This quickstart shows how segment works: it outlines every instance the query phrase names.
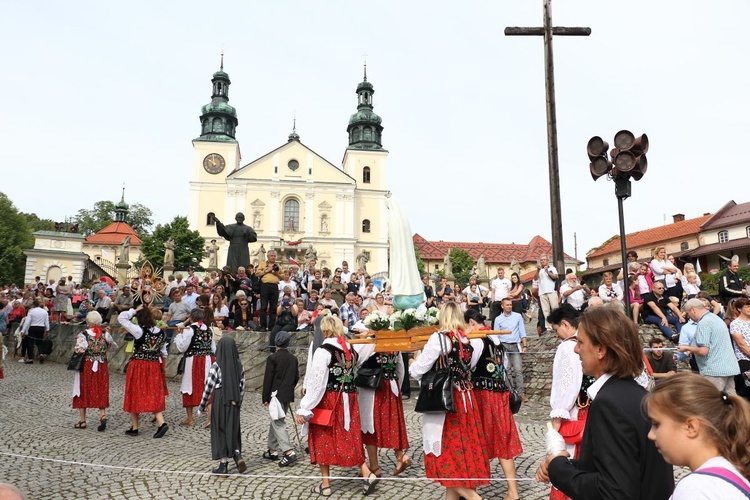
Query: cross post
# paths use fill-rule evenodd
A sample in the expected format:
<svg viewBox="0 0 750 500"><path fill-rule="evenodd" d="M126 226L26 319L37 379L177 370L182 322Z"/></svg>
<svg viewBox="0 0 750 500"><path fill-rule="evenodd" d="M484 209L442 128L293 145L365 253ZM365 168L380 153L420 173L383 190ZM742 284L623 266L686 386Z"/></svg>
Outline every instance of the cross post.
<svg viewBox="0 0 750 500"><path fill-rule="evenodd" d="M552 46L553 36L588 36L592 33L589 27L553 27L551 20L551 0L543 0L543 27L506 27L503 33L507 36L544 36L545 81L548 149L548 158L550 193L551 228L553 254L552 259L559 273L565 273L560 193L559 168L557 134L554 75L553 50Z"/></svg>

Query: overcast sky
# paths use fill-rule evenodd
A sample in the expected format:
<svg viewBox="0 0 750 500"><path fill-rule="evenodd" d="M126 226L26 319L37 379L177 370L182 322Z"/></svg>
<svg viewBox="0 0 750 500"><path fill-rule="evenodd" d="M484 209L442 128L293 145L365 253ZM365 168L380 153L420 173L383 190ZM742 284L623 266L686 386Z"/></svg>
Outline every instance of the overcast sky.
<svg viewBox="0 0 750 500"><path fill-rule="evenodd" d="M231 77L230 102L239 112L238 138L245 164L286 142L295 112L302 142L338 166L347 143L346 125L357 104L355 92L366 53L376 112L383 117L385 148L389 150L390 189L400 198L414 231L431 240L527 243L536 233L550 239L542 37L504 37L504 26L542 26L542 0L464 1L266 1L73 2L1 0L0 47L2 58L0 139L5 173L0 187L21 210L59 221L103 199L119 200L122 183L126 184L126 201L150 206L158 224L187 213L193 139L200 134L199 108L210 101L212 73L218 69L221 49L225 51L225 69ZM627 232L659 225L678 212L690 218L718 210L726 201L748 202L746 147L750 129L746 24L750 8L747 1L554 0L554 26L590 26L591 37L556 37L554 42L565 252L574 254L573 233L578 235L578 258L619 231L613 182L590 179L585 147L590 136L600 135L609 141L620 128L650 135L649 170L624 205Z"/></svg>

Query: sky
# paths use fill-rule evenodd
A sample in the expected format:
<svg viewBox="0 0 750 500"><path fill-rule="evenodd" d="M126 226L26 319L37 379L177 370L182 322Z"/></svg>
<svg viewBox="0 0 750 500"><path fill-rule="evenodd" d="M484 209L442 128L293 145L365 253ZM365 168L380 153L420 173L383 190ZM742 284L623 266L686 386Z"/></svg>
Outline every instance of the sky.
<svg viewBox="0 0 750 500"><path fill-rule="evenodd" d="M542 37L504 37L505 26L542 26L542 0L353 2L343 0L266 2L256 1L28 1L0 0L0 54L4 71L0 83L0 145L4 159L2 190L21 211L60 221L101 200L119 200L124 183L127 201L151 207L156 224L187 214L193 139L200 134L199 109L210 101L212 73L218 69L221 50L232 84L228 95L240 118L237 133L244 165L285 143L295 115L302 142L337 166L347 145L347 118L356 111L356 89L366 57L376 112L384 119L383 146L389 150L389 189L399 198L414 230L429 240L527 243L535 234L551 239ZM632 197L624 202L626 232L662 225L678 212L690 218L716 211L730 200L749 202L744 146L750 133L748 45L745 22L750 15L750 3L740 0L722 2L553 0L553 25L591 27L590 37L555 37L554 47L564 250L584 261L586 252L618 233L617 201L611 180L591 180L585 148L589 138L598 134L610 143L618 129L649 134L648 173L632 186Z"/></svg>

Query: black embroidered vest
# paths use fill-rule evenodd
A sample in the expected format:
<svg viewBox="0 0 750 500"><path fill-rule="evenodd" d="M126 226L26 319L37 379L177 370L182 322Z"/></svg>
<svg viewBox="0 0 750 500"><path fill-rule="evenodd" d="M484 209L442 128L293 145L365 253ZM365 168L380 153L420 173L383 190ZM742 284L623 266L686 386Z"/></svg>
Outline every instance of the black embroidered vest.
<svg viewBox="0 0 750 500"><path fill-rule="evenodd" d="M397 380L396 367L398 357L401 356L400 352L376 352L362 364L361 368L380 368L383 380Z"/></svg>
<svg viewBox="0 0 750 500"><path fill-rule="evenodd" d="M134 341L134 352L131 359L157 361L162 357L161 349L167 338L167 333L163 330L153 331L156 327L144 331L142 336Z"/></svg>
<svg viewBox="0 0 750 500"><path fill-rule="evenodd" d="M494 392L507 392L508 388L505 382L503 360L503 356L504 350L501 344L496 346L488 337L483 339L484 347L480 358L472 373L472 384L475 389L487 390Z"/></svg>
<svg viewBox="0 0 750 500"><path fill-rule="evenodd" d="M328 381L326 387L326 391L331 391L351 393L356 393L358 388L353 384L354 377L354 367L357 361L357 353L352 349L350 350L352 357L351 361L346 361L343 350L330 344L324 344L320 346L331 354L331 360L328 366Z"/></svg>
<svg viewBox="0 0 750 500"><path fill-rule="evenodd" d="M212 339L213 333L210 327L203 331L196 325L190 325L193 331L191 342L186 352L185 356L208 356L212 355Z"/></svg>
<svg viewBox="0 0 750 500"><path fill-rule="evenodd" d="M471 360L473 349L470 343L464 344L459 349L459 340L455 338L450 341L451 349L448 355L448 364L452 375L454 387L460 390L467 390L472 388L470 370ZM444 337L443 345L447 347Z"/></svg>

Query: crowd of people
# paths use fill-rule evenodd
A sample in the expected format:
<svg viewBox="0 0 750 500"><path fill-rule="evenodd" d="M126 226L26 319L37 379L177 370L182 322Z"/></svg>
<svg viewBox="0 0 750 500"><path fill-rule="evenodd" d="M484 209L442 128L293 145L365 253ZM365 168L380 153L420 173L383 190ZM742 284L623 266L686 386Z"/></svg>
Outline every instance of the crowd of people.
<svg viewBox="0 0 750 500"><path fill-rule="evenodd" d="M262 457L287 468L298 460L285 425L299 377L298 360L287 348L294 330L313 330L301 400L293 418L307 436L311 464L320 466L321 481L311 491L324 497L332 494L330 467L358 467L364 495L373 492L382 475L378 449L392 450L396 465L391 475L398 475L413 464L402 401L409 397L409 376L418 381L442 367L448 371L453 408L422 413L425 474L446 488L446 499L481 498L476 489L489 483L491 459L497 459L508 482L506 498L518 498L514 460L523 450L509 402L514 393L526 401L521 363L527 347L524 315L535 300L541 323L560 338L553 364L547 453L536 479L553 483L549 498L668 498L674 488L671 464L687 466L693 471L674 492L674 498L688 498L689 491L733 491L750 488L747 478L750 456L732 437L746 435L750 417L749 397L747 381L750 370L750 304L734 258L721 278L718 301L704 293L692 267L677 268L662 249L655 249L652 263L639 263L634 251L628 254L630 312L623 307L623 279L607 272L598 288L583 286L572 272L562 276L544 257L540 260L531 298L516 273L505 279L503 268L485 289L473 277L465 287L449 285L443 277L434 289L425 275L423 307L438 307L439 329L418 353L376 352L373 344L349 344L351 337L368 334L365 320L371 312L393 313L389 290L362 270L350 271L346 262L332 271L310 262L303 271L294 265L282 270L272 250L261 264L198 278L191 268L186 279L179 273L168 279L165 304L153 308L136 300L137 281L119 288L103 280L86 290L69 280L12 290L2 303L7 332L20 331L22 363L30 363L54 322L85 322L72 351L83 359L74 376L72 406L80 412L75 428L87 429L86 409L99 410L97 431L106 431L109 402L108 351L116 348L107 323L115 321L127 331L132 354L127 366L123 410L131 415L127 436L139 436L140 414L148 414L158 426L153 438L162 438L169 430L163 414L167 395L165 360L170 341L180 353L181 395L186 414L180 425L195 426L195 408L207 414L205 426L211 428L212 457L219 462L213 473L227 474L230 457L239 472L245 472L239 416L244 394L244 370L233 338L221 334L228 329L268 331L269 350L262 399L270 414L268 442ZM678 345L678 355L667 354L659 337L651 338L645 354L637 332L638 317ZM697 374L676 373L675 358L689 360ZM508 332L469 339L474 333L490 329ZM489 322L482 312L488 306Z"/></svg>

